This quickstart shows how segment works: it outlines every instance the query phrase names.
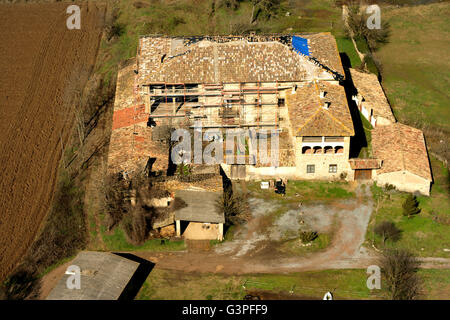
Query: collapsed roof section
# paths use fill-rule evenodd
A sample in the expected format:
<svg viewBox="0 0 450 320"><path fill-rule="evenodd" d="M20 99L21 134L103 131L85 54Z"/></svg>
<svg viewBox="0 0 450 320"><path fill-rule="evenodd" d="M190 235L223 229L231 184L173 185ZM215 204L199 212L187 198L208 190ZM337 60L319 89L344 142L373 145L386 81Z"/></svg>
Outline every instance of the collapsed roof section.
<svg viewBox="0 0 450 320"><path fill-rule="evenodd" d="M222 83L292 81L305 81L317 79L332 80L343 76L343 70L334 37L329 33L303 35L301 37L283 36L211 37L179 38L152 36L141 37L139 41L138 64L138 81L139 85L164 82L169 83ZM301 55L295 48L299 38L302 43Z"/></svg>

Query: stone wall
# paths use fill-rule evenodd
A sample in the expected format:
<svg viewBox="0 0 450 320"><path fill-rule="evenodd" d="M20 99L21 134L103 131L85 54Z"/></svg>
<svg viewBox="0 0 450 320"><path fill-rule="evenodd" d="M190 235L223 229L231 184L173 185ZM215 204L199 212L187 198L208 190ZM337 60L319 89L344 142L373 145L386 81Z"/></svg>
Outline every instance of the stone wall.
<svg viewBox="0 0 450 320"><path fill-rule="evenodd" d="M424 195L429 196L430 192L431 182L418 176L406 171L391 172L389 173L377 174L375 169L374 171L375 173L373 178L379 186L383 186L388 183L394 185L398 190L408 192L415 193L417 192Z"/></svg>
<svg viewBox="0 0 450 320"><path fill-rule="evenodd" d="M340 178L341 173L347 173L347 180L353 180L353 172L348 161L349 157L350 141L350 137L344 137L344 143L343 141L344 148L343 153L337 154L302 154L302 137L296 137L296 158L297 176L302 179L320 179L331 180ZM337 165L337 173L329 173L329 165ZM307 173L307 165L314 165L315 167L314 173Z"/></svg>

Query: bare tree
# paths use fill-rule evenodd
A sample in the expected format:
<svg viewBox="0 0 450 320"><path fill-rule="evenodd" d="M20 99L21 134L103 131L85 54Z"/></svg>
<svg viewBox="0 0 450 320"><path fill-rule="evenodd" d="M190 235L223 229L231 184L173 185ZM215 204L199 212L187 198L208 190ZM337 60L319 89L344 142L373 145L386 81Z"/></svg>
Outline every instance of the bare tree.
<svg viewBox="0 0 450 320"><path fill-rule="evenodd" d="M128 239L131 243L135 245L139 245L143 243L146 239L147 235L147 226L144 209L140 206L138 206L129 213L125 217L123 221L123 227Z"/></svg>
<svg viewBox="0 0 450 320"><path fill-rule="evenodd" d="M217 210L223 212L225 217L225 225L229 225L240 224L244 219L242 216L245 210L245 201L242 197L236 196L230 191L224 191L223 195L216 201L216 206Z"/></svg>
<svg viewBox="0 0 450 320"><path fill-rule="evenodd" d="M129 191L129 183L123 179L119 173L109 175L105 179L104 187L105 197L105 205L107 214L106 217L105 222L107 230L110 230L120 222L125 214L127 214L130 210L130 204L127 200Z"/></svg>
<svg viewBox="0 0 450 320"><path fill-rule="evenodd" d="M367 21L369 17L365 12L361 10L359 4L353 4L355 3L349 5L348 10L348 25L353 36L357 39L364 39L371 51L375 51L379 49L382 45L388 43L391 32L389 23L385 19L381 23L381 29L369 29L367 26Z"/></svg>
<svg viewBox="0 0 450 320"><path fill-rule="evenodd" d="M407 251L402 249L392 249L388 250L384 250L381 258L380 263L389 295L389 298L393 300L410 300L417 299L421 293L422 282L420 278L417 274L420 264L420 262L417 258Z"/></svg>

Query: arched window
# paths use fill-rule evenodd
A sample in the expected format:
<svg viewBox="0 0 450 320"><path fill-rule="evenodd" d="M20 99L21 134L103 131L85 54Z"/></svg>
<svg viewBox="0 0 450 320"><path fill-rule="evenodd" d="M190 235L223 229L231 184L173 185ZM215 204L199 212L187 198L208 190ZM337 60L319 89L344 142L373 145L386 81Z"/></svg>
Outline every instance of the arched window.
<svg viewBox="0 0 450 320"><path fill-rule="evenodd" d="M313 151L311 147L306 146L302 148L302 154L312 154L312 150Z"/></svg>
<svg viewBox="0 0 450 320"><path fill-rule="evenodd" d="M314 148L314 154L321 154L323 153L323 149L321 147L317 146L315 147Z"/></svg>
<svg viewBox="0 0 450 320"><path fill-rule="evenodd" d="M325 154L333 154L334 152L333 147L329 146L325 146L324 151Z"/></svg>
<svg viewBox="0 0 450 320"><path fill-rule="evenodd" d="M342 154L344 152L344 148L340 146L337 146L335 149L335 153L338 154Z"/></svg>

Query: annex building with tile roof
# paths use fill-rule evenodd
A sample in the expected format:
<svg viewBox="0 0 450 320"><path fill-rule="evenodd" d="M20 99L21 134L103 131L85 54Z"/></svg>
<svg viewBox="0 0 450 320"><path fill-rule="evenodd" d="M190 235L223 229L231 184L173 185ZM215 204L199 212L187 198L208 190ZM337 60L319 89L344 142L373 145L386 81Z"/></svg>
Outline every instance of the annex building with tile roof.
<svg viewBox="0 0 450 320"><path fill-rule="evenodd" d="M372 144L375 156L376 157L383 160L383 164L380 169L376 171L374 179L381 185L385 185L386 183L393 184L400 190L411 192L418 192L422 194L429 195L432 176L424 136L421 130L399 123L386 126L379 126L372 130Z"/></svg>

